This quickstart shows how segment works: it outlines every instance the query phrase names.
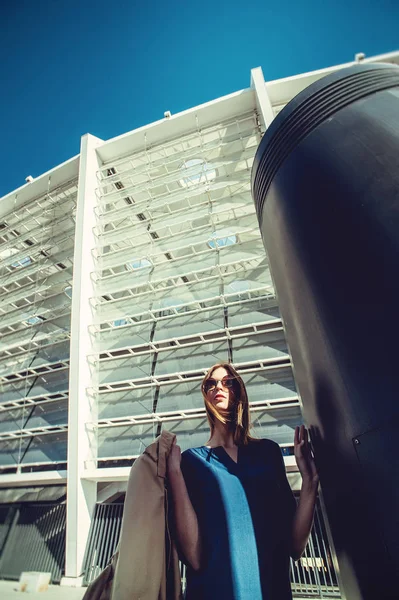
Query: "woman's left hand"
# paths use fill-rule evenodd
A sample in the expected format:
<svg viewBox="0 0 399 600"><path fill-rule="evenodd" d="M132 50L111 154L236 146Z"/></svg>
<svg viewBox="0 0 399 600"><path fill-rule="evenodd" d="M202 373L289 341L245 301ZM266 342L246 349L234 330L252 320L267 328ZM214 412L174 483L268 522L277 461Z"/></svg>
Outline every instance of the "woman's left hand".
<svg viewBox="0 0 399 600"><path fill-rule="evenodd" d="M302 480L313 483L318 483L319 478L308 438L308 432L304 425L295 428L294 445L294 450L296 462L302 477Z"/></svg>

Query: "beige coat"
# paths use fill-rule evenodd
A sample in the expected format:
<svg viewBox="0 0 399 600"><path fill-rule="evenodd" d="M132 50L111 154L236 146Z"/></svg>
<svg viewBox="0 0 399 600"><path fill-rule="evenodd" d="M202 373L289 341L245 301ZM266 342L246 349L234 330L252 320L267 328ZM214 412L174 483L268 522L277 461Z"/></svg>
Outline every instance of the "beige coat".
<svg viewBox="0 0 399 600"><path fill-rule="evenodd" d="M125 501L121 533L118 549L108 566L88 588L83 600L181 600L182 596L178 557L168 526L168 498L165 484L167 459L175 437L172 433L163 431L156 441L146 448L144 452L135 462L130 473Z"/></svg>

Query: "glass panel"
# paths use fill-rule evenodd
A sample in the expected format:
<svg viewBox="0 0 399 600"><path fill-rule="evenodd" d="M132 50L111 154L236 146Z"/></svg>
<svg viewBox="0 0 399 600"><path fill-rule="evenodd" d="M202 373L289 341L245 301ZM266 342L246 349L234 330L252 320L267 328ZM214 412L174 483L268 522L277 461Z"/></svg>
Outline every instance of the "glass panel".
<svg viewBox="0 0 399 600"><path fill-rule="evenodd" d="M30 444L22 461L22 464L26 463L43 462L63 462L67 460L67 432L61 432L63 433L49 434L35 437Z"/></svg>
<svg viewBox="0 0 399 600"><path fill-rule="evenodd" d="M112 321L119 318L128 316L133 317L139 314L138 322L149 318L148 312L145 317L140 314L150 310L151 310L153 302L153 297L149 295L132 298L134 297L130 297L124 298L113 302L105 303L100 306L97 314L96 323L101 323L107 321Z"/></svg>
<svg viewBox="0 0 399 600"><path fill-rule="evenodd" d="M189 409L196 409L205 407L201 390L201 381L192 381L188 380L170 385L166 385L160 386L159 395L157 405L157 412L168 412Z"/></svg>
<svg viewBox="0 0 399 600"><path fill-rule="evenodd" d="M54 372L45 373L41 376L35 375L5 385L1 397L2 403L14 400L20 400L26 397L28 398L68 390L69 369L60 369Z"/></svg>
<svg viewBox="0 0 399 600"><path fill-rule="evenodd" d="M64 309L70 308L70 298L66 297L65 294L60 291L60 293L56 295L51 296L44 301L40 303L40 306L36 307L37 314L42 314L43 312L52 311L56 311L60 312ZM73 289L70 287L69 285L69 289Z"/></svg>
<svg viewBox="0 0 399 600"><path fill-rule="evenodd" d="M69 369L65 369L50 373L46 374L37 378L34 384L29 391L28 397L68 390L69 374Z"/></svg>
<svg viewBox="0 0 399 600"><path fill-rule="evenodd" d="M163 375L169 373L203 370L208 370L212 364L228 361L229 356L228 351L228 343L224 341L219 343L205 344L184 348L176 348L170 351L160 352L156 363L155 371L155 375Z"/></svg>
<svg viewBox="0 0 399 600"><path fill-rule="evenodd" d="M2 403L14 400L19 400L25 397L33 397L68 390L69 369L61 369L54 372L46 373L40 376L34 375L28 378L24 379L4 385L1 397Z"/></svg>
<svg viewBox="0 0 399 600"><path fill-rule="evenodd" d="M127 358L117 359L100 363L100 369L98 378L99 384L112 383L134 379L147 378L152 375L153 354L145 354Z"/></svg>
<svg viewBox="0 0 399 600"><path fill-rule="evenodd" d="M55 344L36 352L34 358L31 363L29 361L29 366L32 367L38 366L42 364L53 363L59 361L63 361L69 359L70 347L70 341L68 340L63 342Z"/></svg>
<svg viewBox="0 0 399 600"><path fill-rule="evenodd" d="M246 386L248 397L250 402L255 402L267 400L272 400L282 398L288 398L296 395L295 383L293 377L291 369L285 369L285 376L281 375L281 381L273 381L277 374L270 371L242 374L242 378Z"/></svg>
<svg viewBox="0 0 399 600"><path fill-rule="evenodd" d="M155 422L150 424L146 424L106 428L100 428L98 432L98 458L110 457L133 456L141 454L149 444L153 442L156 437L157 427Z"/></svg>
<svg viewBox="0 0 399 600"><path fill-rule="evenodd" d="M19 385L19 386L16 390L14 386L8 385L4 385L1 395L1 403L4 403L15 400L19 400L25 397L25 393L26 389L25 385Z"/></svg>
<svg viewBox="0 0 399 600"><path fill-rule="evenodd" d="M224 292L227 294L238 293L242 293L263 287L268 288L270 294L273 292L273 284L270 272L267 264L262 262L253 267L249 267L247 262L243 269L241 269L235 273L226 275L223 280L224 284Z"/></svg>
<svg viewBox="0 0 399 600"><path fill-rule="evenodd" d="M23 454L27 447L30 441L30 438L24 438L20 440L14 440L0 441L0 466L11 466L19 464L20 458Z"/></svg>
<svg viewBox="0 0 399 600"><path fill-rule="evenodd" d="M219 330L224 328L224 311L222 307L218 309L191 314L183 314L174 318L158 322L155 330L154 341L171 338L178 338L182 336L188 336L215 330Z"/></svg>
<svg viewBox="0 0 399 600"><path fill-rule="evenodd" d="M208 299L214 297L218 297L220 292L220 282L218 278L203 282L193 282L177 289L171 289L163 291L159 291L154 295L152 307L153 310L161 310L170 306L178 303L182 305L186 303ZM186 276L189 278L189 274ZM182 306L182 312L184 309Z"/></svg>
<svg viewBox="0 0 399 600"><path fill-rule="evenodd" d="M248 335L248 337L235 339L232 340L233 350L233 356L234 362L241 363L274 358L288 358L287 346L283 332L269 333L254 335Z"/></svg>
<svg viewBox="0 0 399 600"><path fill-rule="evenodd" d="M44 322L26 329L22 329L11 335L4 336L0 343L0 356L5 358L5 353L11 351L16 354L21 352L29 352L40 345L46 345L68 339L68 333L70 325L68 318L54 320L54 323Z"/></svg>
<svg viewBox="0 0 399 600"><path fill-rule="evenodd" d="M115 330L108 330L104 331L99 334L99 339L95 348L97 351L106 350L113 350L118 348L142 345L143 344L148 344L151 338L151 334L153 327L153 323L142 323L144 324L133 325Z"/></svg>
<svg viewBox="0 0 399 600"><path fill-rule="evenodd" d="M179 249L185 249L184 253L188 253L190 245L199 245L201 251L207 251L209 246L204 242L212 237L212 230L208 227L192 231L184 231L181 233L172 237L167 238L167 247L168 251L173 252L177 251ZM198 215L191 213L192 218Z"/></svg>
<svg viewBox="0 0 399 600"><path fill-rule="evenodd" d="M152 387L142 388L119 392L111 392L98 395L98 418L101 419L117 417L142 415L153 412L153 407L156 394L156 389L153 385Z"/></svg>
<svg viewBox="0 0 399 600"><path fill-rule="evenodd" d="M34 408L31 416L29 416L32 408L28 406L28 410L25 410L27 421L25 428L31 428L55 425L64 425L68 424L68 405L66 400L61 400L63 401L47 403L42 405L40 404Z"/></svg>
<svg viewBox="0 0 399 600"><path fill-rule="evenodd" d="M275 306L275 301L271 301L266 299L263 299L252 302L243 304L239 306L232 306L228 308L228 323L230 327L234 327L243 325L247 325L259 322L264 322L271 320L279 319L279 310L277 306Z"/></svg>
<svg viewBox="0 0 399 600"><path fill-rule="evenodd" d="M4 411L0 412L0 434L8 431L14 431L18 430L22 428L27 418L28 414L26 407L25 410L21 409L16 409L8 411Z"/></svg>
<svg viewBox="0 0 399 600"><path fill-rule="evenodd" d="M257 239L245 243L232 245L225 249L220 252L220 263L223 264L232 262L241 261L244 259L249 259L258 257L263 258L265 253L263 243L261 239Z"/></svg>

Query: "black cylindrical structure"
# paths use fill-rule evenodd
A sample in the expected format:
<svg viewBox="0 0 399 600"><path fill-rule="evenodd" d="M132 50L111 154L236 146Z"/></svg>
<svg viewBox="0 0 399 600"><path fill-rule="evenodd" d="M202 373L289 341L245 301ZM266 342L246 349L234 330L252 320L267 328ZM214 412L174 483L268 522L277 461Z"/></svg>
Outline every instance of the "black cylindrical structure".
<svg viewBox="0 0 399 600"><path fill-rule="evenodd" d="M300 93L284 108L265 133L256 155L252 173L252 189L262 234L276 289L305 418L310 430L324 498L346 598L350 600L399 599L399 68L393 65L369 64L350 67L323 78Z"/></svg>

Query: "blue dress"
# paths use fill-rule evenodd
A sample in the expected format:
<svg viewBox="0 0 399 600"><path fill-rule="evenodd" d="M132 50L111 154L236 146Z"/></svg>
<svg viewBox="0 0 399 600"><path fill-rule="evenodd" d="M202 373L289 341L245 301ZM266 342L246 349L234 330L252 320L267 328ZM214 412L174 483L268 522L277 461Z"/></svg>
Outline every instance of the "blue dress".
<svg viewBox="0 0 399 600"><path fill-rule="evenodd" d="M296 502L287 480L282 453L277 443L264 439L238 447L238 459L237 464L222 447L208 448L204 446L187 450L182 455L182 470L190 498L197 516L201 535L203 555L200 571L193 571L188 565L187 576L186 600L292 600L289 573L289 551L292 522L296 507Z"/></svg>

